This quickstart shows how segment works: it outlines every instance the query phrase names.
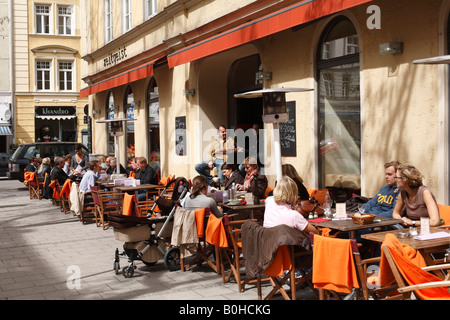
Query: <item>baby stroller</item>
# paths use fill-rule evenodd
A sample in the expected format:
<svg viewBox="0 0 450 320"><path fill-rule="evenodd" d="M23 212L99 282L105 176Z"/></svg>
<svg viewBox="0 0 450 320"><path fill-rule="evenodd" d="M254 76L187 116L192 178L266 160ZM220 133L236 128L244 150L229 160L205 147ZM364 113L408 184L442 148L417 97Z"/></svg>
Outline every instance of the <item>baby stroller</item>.
<svg viewBox="0 0 450 320"><path fill-rule="evenodd" d="M124 242L124 250L121 254L116 247L113 268L117 276L120 272L120 259L124 258L128 260L128 265L122 269L122 273L125 278L129 278L133 277L136 267L134 261L138 260L149 266L155 265L163 256L165 265L170 271L180 270L180 251L178 247L170 247L170 239L173 226L173 218L176 208L176 204L187 195L189 187L189 183L185 178L182 177L169 181L164 188L154 206L150 209L147 217L127 216L115 213L108 216L110 224L113 227L115 239ZM171 199L162 198L167 190L173 184L174 188ZM161 217L151 217L157 205L161 212Z"/></svg>

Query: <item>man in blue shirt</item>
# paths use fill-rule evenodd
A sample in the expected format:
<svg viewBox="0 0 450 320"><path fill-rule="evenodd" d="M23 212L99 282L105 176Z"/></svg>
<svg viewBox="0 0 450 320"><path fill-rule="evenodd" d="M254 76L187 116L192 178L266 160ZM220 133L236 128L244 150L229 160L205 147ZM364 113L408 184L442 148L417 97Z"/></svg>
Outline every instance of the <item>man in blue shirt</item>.
<svg viewBox="0 0 450 320"><path fill-rule="evenodd" d="M79 186L79 190L84 192L86 193L90 193L91 191L90 186L95 186L95 182L98 181L100 168L97 161L90 161L88 164L88 171L84 174Z"/></svg>
<svg viewBox="0 0 450 320"><path fill-rule="evenodd" d="M393 210L396 204L397 198L400 193L401 189L397 188L395 176L397 168L401 164L397 161L393 161L385 164L385 177L387 185L383 186L377 193L366 205L366 212L377 215L387 217L392 217Z"/></svg>

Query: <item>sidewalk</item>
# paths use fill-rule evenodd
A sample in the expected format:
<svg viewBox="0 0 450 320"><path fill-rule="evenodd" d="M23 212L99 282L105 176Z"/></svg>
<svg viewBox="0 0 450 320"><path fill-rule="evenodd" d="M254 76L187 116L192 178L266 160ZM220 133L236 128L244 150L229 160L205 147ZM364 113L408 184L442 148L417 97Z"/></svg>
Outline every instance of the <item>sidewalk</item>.
<svg viewBox="0 0 450 320"><path fill-rule="evenodd" d="M235 282L224 284L221 277L205 266L195 268L186 272L177 271L173 272L169 271L161 259L155 266L147 267L141 261L136 262L137 268L132 278L126 279L121 274L115 275L113 268L114 252L116 248L122 249L123 243L115 240L112 228L105 230L98 228L94 224L82 225L78 218L63 213L48 200L30 200L28 191L19 181L0 180L0 300L101 300L105 299L120 300L257 300L256 287L248 286L245 292L239 293ZM312 291L305 289L298 291L298 299L311 296ZM121 260L121 267L127 265L126 260ZM265 287L262 294L270 289Z"/></svg>

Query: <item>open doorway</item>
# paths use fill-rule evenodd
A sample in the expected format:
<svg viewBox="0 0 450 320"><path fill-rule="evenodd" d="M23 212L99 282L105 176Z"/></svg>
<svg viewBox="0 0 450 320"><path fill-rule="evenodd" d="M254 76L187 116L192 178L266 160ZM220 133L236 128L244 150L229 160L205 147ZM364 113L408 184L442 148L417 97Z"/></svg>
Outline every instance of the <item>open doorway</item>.
<svg viewBox="0 0 450 320"><path fill-rule="evenodd" d="M261 61L259 54L255 54L237 60L231 65L229 74L228 83L229 98L228 101L228 128L236 130L235 134L237 146L243 148L244 152L238 153L234 163L239 166L247 156L255 157L261 170L264 162L264 135L259 134L263 128L263 123L262 119L263 113L263 105L262 98L246 99L238 99L234 98L234 94L263 89L263 84L256 80L256 74L260 71ZM256 133L256 139L253 139L253 133ZM240 167L241 171L243 171L243 167Z"/></svg>

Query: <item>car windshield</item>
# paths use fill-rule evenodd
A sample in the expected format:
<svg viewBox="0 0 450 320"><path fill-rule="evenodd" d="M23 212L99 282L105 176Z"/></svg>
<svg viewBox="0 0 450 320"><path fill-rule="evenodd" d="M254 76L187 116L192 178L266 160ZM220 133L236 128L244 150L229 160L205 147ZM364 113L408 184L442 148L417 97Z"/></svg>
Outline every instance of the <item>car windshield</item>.
<svg viewBox="0 0 450 320"><path fill-rule="evenodd" d="M11 158L12 161L15 161L21 152L23 148L23 146L19 146L13 154Z"/></svg>

